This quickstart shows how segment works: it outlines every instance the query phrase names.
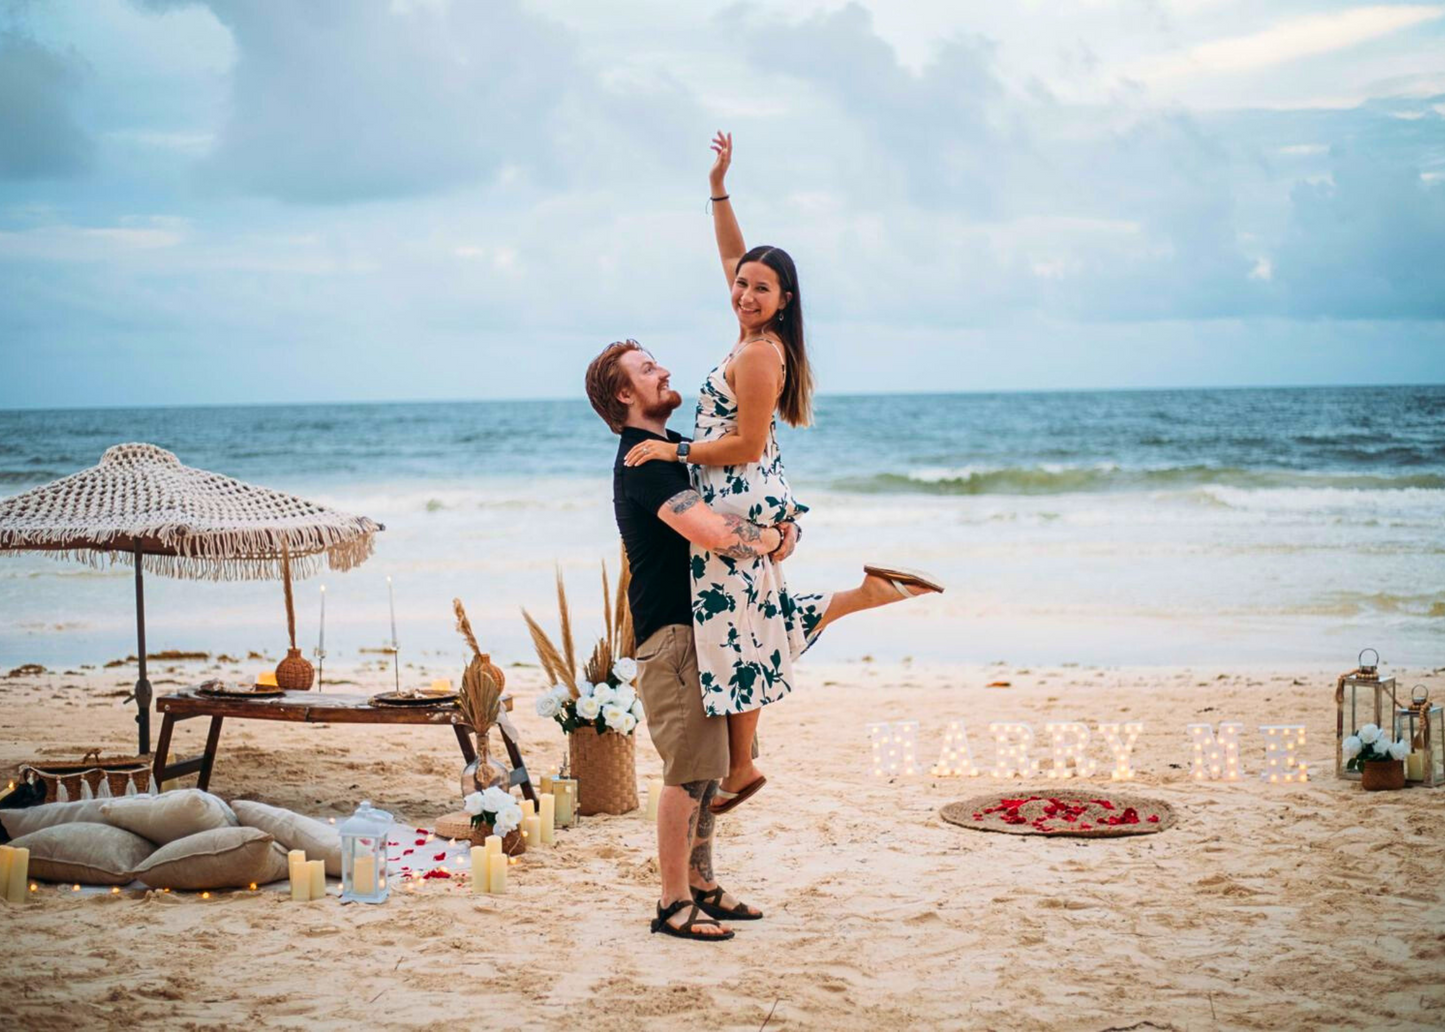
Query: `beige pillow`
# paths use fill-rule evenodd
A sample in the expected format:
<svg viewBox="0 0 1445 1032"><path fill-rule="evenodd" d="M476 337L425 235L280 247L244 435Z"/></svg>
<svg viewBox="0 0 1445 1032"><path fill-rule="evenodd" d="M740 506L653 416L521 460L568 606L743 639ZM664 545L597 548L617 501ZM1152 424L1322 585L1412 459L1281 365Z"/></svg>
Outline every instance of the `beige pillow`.
<svg viewBox="0 0 1445 1032"><path fill-rule="evenodd" d="M92 799L92 800L46 804L20 809L0 809L0 820L10 838L17 838L59 824L81 821L95 823L104 823L102 808L114 800L108 799Z"/></svg>
<svg viewBox="0 0 1445 1032"><path fill-rule="evenodd" d="M282 808L248 800L235 800L232 805L241 826L257 828L271 835L280 846L287 850L300 849L305 851L308 859L324 860L327 874L333 877L341 877L341 839L336 827Z"/></svg>
<svg viewBox="0 0 1445 1032"><path fill-rule="evenodd" d="M286 852L275 844L271 836L255 828L225 827L201 832L172 842L158 849L134 870L135 876L150 887L189 890L240 888L282 880L288 877Z"/></svg>
<svg viewBox="0 0 1445 1032"><path fill-rule="evenodd" d="M196 788L163 793L157 796L136 796L112 800L102 810L104 820L110 824L138 834L161 846L204 831L237 826L238 822L230 807L217 797Z"/></svg>
<svg viewBox="0 0 1445 1032"><path fill-rule="evenodd" d="M97 885L123 885L133 881L133 872L155 849L154 845L138 835L106 824L91 822L68 822L41 829L13 841L10 845L30 849L29 868L31 876L43 881Z"/></svg>

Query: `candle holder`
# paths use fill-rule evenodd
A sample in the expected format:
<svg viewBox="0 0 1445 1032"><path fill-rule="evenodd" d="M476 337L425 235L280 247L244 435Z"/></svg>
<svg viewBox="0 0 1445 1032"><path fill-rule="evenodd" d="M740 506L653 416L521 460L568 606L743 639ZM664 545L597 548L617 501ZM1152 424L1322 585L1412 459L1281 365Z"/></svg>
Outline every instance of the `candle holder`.
<svg viewBox="0 0 1445 1032"><path fill-rule="evenodd" d="M355 813L338 827L342 850L342 884L341 901L346 902L382 903L388 898L386 841L393 821L390 813L373 808L369 800L363 800Z"/></svg>
<svg viewBox="0 0 1445 1032"><path fill-rule="evenodd" d="M1409 743L1410 753L1405 762L1406 780L1427 787L1438 787L1445 783L1445 709L1438 703L1430 703L1428 689L1423 684L1414 686L1410 705L1396 708L1394 718L1394 737Z"/></svg>
<svg viewBox="0 0 1445 1032"><path fill-rule="evenodd" d="M1356 669L1337 678L1335 697L1337 709L1336 777L1355 780L1362 776L1359 772L1349 770L1343 748L1344 739L1357 733L1361 726L1371 723L1381 727L1385 726L1384 715L1393 713L1396 683L1394 677L1380 678L1378 669L1379 653L1368 646L1359 653ZM1373 654L1373 661L1367 664L1363 658L1366 653Z"/></svg>

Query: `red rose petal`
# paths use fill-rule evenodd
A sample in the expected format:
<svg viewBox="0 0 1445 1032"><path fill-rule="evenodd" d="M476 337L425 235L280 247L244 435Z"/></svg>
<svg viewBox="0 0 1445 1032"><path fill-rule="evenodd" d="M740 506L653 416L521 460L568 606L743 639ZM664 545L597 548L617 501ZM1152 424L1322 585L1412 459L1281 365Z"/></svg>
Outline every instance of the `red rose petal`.
<svg viewBox="0 0 1445 1032"><path fill-rule="evenodd" d="M432 859L439 862L445 860L447 856L447 852L440 852L442 853L435 854Z"/></svg>
<svg viewBox="0 0 1445 1032"><path fill-rule="evenodd" d="M414 849L408 848L403 850L402 855L405 856L410 855L414 853Z"/></svg>

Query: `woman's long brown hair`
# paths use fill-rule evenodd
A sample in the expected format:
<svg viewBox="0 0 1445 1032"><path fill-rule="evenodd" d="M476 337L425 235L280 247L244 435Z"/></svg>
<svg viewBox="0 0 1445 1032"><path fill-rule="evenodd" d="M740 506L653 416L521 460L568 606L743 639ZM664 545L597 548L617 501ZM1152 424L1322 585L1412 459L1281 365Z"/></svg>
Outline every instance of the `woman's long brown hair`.
<svg viewBox="0 0 1445 1032"><path fill-rule="evenodd" d="M750 249L739 261L735 273L747 262L757 261L766 265L776 273L782 294L792 296L770 325L783 342L786 355L785 381L778 404L778 413L789 426L806 427L812 423L813 378L806 350L801 296L795 264L789 255L780 248L763 245Z"/></svg>

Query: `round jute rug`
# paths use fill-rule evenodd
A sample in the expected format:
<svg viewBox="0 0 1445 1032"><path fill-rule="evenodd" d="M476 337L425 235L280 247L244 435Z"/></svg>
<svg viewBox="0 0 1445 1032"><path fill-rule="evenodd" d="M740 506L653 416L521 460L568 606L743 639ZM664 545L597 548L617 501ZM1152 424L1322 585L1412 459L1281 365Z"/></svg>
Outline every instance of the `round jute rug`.
<svg viewBox="0 0 1445 1032"><path fill-rule="evenodd" d="M945 821L971 829L1004 833L1078 837L1113 837L1154 833L1168 829L1175 821L1175 812L1169 803L1136 795L1106 791L1057 790L1043 794L1022 790L1017 792L988 793L947 804L941 808L940 815Z"/></svg>

